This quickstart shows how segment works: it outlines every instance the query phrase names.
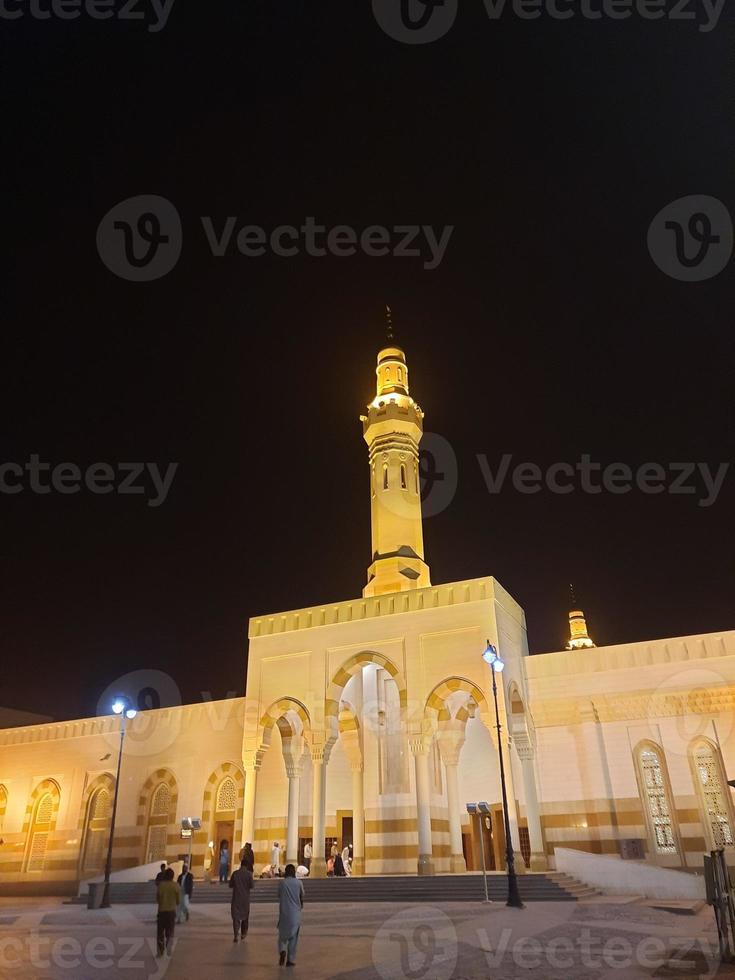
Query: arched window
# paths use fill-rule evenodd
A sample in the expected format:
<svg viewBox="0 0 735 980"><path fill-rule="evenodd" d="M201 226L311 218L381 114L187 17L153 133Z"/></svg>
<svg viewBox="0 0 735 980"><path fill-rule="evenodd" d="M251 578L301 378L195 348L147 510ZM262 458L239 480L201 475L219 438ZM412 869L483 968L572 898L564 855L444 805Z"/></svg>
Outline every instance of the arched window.
<svg viewBox="0 0 735 980"><path fill-rule="evenodd" d="M655 853L661 855L678 854L673 818L674 809L670 789L664 754L659 746L651 742L644 742L636 748L636 760L642 799L646 813L646 817Z"/></svg>
<svg viewBox="0 0 735 980"><path fill-rule="evenodd" d="M388 464L384 462L383 467L383 490L387 490L389 485L388 482Z"/></svg>
<svg viewBox="0 0 735 980"><path fill-rule="evenodd" d="M371 465L371 496L375 498L376 489L375 482L376 476L375 465L374 461Z"/></svg>
<svg viewBox="0 0 735 980"><path fill-rule="evenodd" d="M112 805L112 797L110 792L105 786L93 793L89 801L82 868L87 873L104 867L109 834Z"/></svg>
<svg viewBox="0 0 735 980"><path fill-rule="evenodd" d="M418 495L420 492L418 465L416 460L414 460L414 473L415 493Z"/></svg>
<svg viewBox="0 0 735 980"><path fill-rule="evenodd" d="M711 849L730 847L734 845L732 818L730 802L725 789L725 783L719 749L708 740L703 739L695 743L692 750L692 758L705 828Z"/></svg>
<svg viewBox="0 0 735 980"><path fill-rule="evenodd" d="M162 782L155 789L152 794L149 819L148 842L146 854L146 863L157 861L163 861L166 857L166 853L169 817L169 812L171 804L171 792L168 785Z"/></svg>
<svg viewBox="0 0 735 980"><path fill-rule="evenodd" d="M227 811L234 811L236 807L237 793L235 783L232 778L228 777L221 782L217 793L216 804L216 811L220 812Z"/></svg>
<svg viewBox="0 0 735 980"><path fill-rule="evenodd" d="M26 870L30 872L41 872L44 868L49 837L54 829L58 798L58 791L55 785L51 781L47 781L36 790L36 801L33 807L26 852Z"/></svg>
<svg viewBox="0 0 735 980"><path fill-rule="evenodd" d="M400 468L400 474L401 488L405 490L407 487L407 482L406 469L405 464L401 463Z"/></svg>
<svg viewBox="0 0 735 980"><path fill-rule="evenodd" d="M398 381L402 383L403 379L403 371L401 367L398 367L397 371L398 375Z"/></svg>
<svg viewBox="0 0 735 980"><path fill-rule="evenodd" d="M7 804L7 791L4 785L0 785L0 831L2 831Z"/></svg>

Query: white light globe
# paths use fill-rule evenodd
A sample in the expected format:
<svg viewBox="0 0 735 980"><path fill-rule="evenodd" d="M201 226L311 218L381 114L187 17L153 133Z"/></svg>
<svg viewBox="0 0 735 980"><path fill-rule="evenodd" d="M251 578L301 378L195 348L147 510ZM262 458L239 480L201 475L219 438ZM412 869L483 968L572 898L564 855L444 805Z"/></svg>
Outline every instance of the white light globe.
<svg viewBox="0 0 735 980"><path fill-rule="evenodd" d="M135 718L137 714L137 710L133 708L128 708L125 712L125 714L126 718L131 719Z"/></svg>
<svg viewBox="0 0 735 980"><path fill-rule="evenodd" d="M496 672L502 672L505 665L503 661L498 657L492 664L493 670Z"/></svg>
<svg viewBox="0 0 735 980"><path fill-rule="evenodd" d="M113 713L118 714L122 714L125 707L124 703L119 699L112 703L112 709Z"/></svg>
<svg viewBox="0 0 735 980"><path fill-rule="evenodd" d="M497 649L491 644L489 642L486 648L482 655L483 659L490 665L494 664L498 660L498 656Z"/></svg>

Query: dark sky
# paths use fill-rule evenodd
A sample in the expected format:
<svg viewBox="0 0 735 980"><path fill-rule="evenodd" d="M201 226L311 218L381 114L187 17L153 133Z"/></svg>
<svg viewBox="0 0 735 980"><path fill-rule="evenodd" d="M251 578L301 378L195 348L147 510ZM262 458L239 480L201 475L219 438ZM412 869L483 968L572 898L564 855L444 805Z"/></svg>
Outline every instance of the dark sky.
<svg viewBox="0 0 735 980"><path fill-rule="evenodd" d="M452 31L431 44L400 44L379 28L369 3L219 0L215 5L175 2L164 30L150 33L146 22L25 17L1 23L5 260L1 461L25 464L34 453L44 462L180 464L164 504L149 508L146 495L32 493L2 494L2 643L0 704L68 718L96 713L105 686L141 667L169 673L185 702L244 691L248 616L359 596L371 554L367 458L358 417L374 390L374 357L383 339L383 303L390 302L427 429L448 438L457 457L458 491L444 512L425 521L425 544L434 584L493 574L526 609L532 653L561 648L565 638L568 582L573 580L597 642L612 643L734 628L733 474L712 506L700 507L701 481L692 495L518 493L511 485L490 496L475 457L483 453L494 470L503 453L545 467L586 454L603 463L731 462L733 441L731 266L706 282L682 282L659 271L645 247L649 222L670 201L696 193L717 197L732 211L732 10L707 34L688 21L488 18L481 0L462 2ZM242 225L300 225L312 214L321 225L454 225L446 256L435 270L416 257L212 256L199 218L209 215L218 229L230 214ZM162 195L179 210L184 246L176 268L153 282L117 278L101 261L94 241L100 220L119 201L142 194Z"/></svg>

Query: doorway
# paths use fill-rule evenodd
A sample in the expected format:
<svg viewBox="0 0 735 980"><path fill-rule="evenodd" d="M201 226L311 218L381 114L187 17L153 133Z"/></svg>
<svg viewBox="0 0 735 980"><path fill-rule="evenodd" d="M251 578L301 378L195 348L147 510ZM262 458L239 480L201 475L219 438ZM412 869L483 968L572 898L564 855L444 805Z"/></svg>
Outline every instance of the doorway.
<svg viewBox="0 0 735 980"><path fill-rule="evenodd" d="M212 877L216 879L219 877L220 867L220 854L226 844L229 853L227 873L228 880L233 867L234 859L233 849L234 837L234 821L230 820L225 821L217 820L215 824L215 834L214 838L215 844L215 861L212 870Z"/></svg>

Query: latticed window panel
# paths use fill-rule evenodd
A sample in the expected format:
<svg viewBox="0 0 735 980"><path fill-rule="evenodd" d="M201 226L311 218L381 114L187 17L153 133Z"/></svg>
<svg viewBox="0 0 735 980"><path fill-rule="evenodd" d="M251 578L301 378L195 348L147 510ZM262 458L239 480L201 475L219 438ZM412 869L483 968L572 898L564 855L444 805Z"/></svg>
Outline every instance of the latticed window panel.
<svg viewBox="0 0 735 980"><path fill-rule="evenodd" d="M216 811L234 811L236 808L237 795L236 786L234 780L228 777L222 781L218 790L216 802Z"/></svg>
<svg viewBox="0 0 735 980"><path fill-rule="evenodd" d="M171 799L171 794L169 788L165 783L161 783L154 792L151 808L151 816L164 816L168 817Z"/></svg>
<svg viewBox="0 0 735 980"><path fill-rule="evenodd" d="M674 833L670 802L663 770L660 758L656 752L650 749L645 749L640 752L640 762L647 807L655 841L655 846L658 853L677 853L677 848Z"/></svg>
<svg viewBox="0 0 735 980"><path fill-rule="evenodd" d="M36 822L40 824L50 823L52 818L53 810L53 798L51 794L47 792L40 800L37 806L36 817Z"/></svg>
<svg viewBox="0 0 735 980"><path fill-rule="evenodd" d="M42 871L44 867L45 858L49 834L46 832L35 832L32 837L28 863L28 871Z"/></svg>
<svg viewBox="0 0 735 980"><path fill-rule="evenodd" d="M147 863L164 860L166 856L167 834L167 826L152 826L149 830L149 836L147 854Z"/></svg>
<svg viewBox="0 0 735 980"><path fill-rule="evenodd" d="M93 804L93 809L91 815L91 819L98 820L107 820L111 812L111 794L105 789L100 789L95 796Z"/></svg>
<svg viewBox="0 0 735 980"><path fill-rule="evenodd" d="M696 766L702 791L703 800L715 848L723 848L734 844L733 832L719 765L712 748L708 746L700 746L696 752Z"/></svg>

